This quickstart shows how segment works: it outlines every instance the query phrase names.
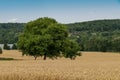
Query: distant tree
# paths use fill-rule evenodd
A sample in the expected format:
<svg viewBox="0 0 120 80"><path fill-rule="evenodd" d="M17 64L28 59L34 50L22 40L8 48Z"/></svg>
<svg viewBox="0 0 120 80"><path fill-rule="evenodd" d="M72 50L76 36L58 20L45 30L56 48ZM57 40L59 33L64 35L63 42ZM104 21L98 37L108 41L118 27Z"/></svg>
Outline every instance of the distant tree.
<svg viewBox="0 0 120 80"><path fill-rule="evenodd" d="M2 48L0 46L0 54L2 54Z"/></svg>
<svg viewBox="0 0 120 80"><path fill-rule="evenodd" d="M34 56L35 60L40 56L43 57L44 61L48 57L52 59L59 57L62 55L66 54L67 53L67 49L69 50L74 48L72 48L68 49L67 47L65 51L65 46L67 45L63 44L68 41L66 41L68 37L68 33L67 29L64 25L57 23L57 21L53 19L45 17L46 18L40 18L34 21L32 21L28 23L27 24L23 33L23 34L20 35L18 42L18 46L21 51L22 49L23 54ZM74 56L75 56L77 51L76 50L72 52L75 52L71 54L75 54L73 55L72 55L68 58L72 58L72 56ZM71 44L70 46L72 46ZM67 55L69 55L68 53Z"/></svg>
<svg viewBox="0 0 120 80"><path fill-rule="evenodd" d="M112 42L112 50L114 50L116 52L120 52L120 37L113 39Z"/></svg>
<svg viewBox="0 0 120 80"><path fill-rule="evenodd" d="M3 49L8 50L10 50L10 46L8 46L5 42Z"/></svg>
<svg viewBox="0 0 120 80"><path fill-rule="evenodd" d="M13 50L17 50L17 45L15 44L13 44L12 48Z"/></svg>

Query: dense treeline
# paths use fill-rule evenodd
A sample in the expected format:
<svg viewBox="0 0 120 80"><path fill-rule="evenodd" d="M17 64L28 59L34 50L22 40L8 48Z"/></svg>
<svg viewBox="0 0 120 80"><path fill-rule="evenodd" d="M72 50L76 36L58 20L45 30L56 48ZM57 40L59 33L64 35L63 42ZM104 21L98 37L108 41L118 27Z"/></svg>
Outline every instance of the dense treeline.
<svg viewBox="0 0 120 80"><path fill-rule="evenodd" d="M120 44L119 46L120 42L120 20L118 19L114 20L100 20L84 22L80 23L76 23L66 24L67 25L69 30L71 34L70 38L74 39L78 42L81 47L81 50L84 51L111 51L120 52ZM18 40L18 36L23 30L25 24L23 23L0 23L0 42L1 44L8 43L16 43Z"/></svg>
<svg viewBox="0 0 120 80"><path fill-rule="evenodd" d="M0 23L0 44L9 43L16 43L18 40L18 36L23 30L23 28L25 24L23 23Z"/></svg>
<svg viewBox="0 0 120 80"><path fill-rule="evenodd" d="M71 38L77 40L80 46L81 46L81 50L84 51L102 51L104 52L109 51L120 52L120 20L99 20L97 21L92 21L80 23L68 24L67 25L71 33Z"/></svg>
<svg viewBox="0 0 120 80"><path fill-rule="evenodd" d="M67 24L67 25L69 28L70 32L81 31L94 32L102 32L106 31L110 32L111 31L120 30L120 20L118 19L119 20L115 19L117 20L102 20L90 21L86 22L78 23Z"/></svg>

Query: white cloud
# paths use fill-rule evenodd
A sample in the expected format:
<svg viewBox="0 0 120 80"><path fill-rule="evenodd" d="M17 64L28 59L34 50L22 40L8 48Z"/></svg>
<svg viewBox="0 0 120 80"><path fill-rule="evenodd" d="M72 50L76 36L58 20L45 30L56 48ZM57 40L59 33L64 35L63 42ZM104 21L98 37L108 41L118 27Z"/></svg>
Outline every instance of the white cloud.
<svg viewBox="0 0 120 80"><path fill-rule="evenodd" d="M18 19L17 18L13 18L13 19L8 20L8 22L12 22L13 23L18 21Z"/></svg>

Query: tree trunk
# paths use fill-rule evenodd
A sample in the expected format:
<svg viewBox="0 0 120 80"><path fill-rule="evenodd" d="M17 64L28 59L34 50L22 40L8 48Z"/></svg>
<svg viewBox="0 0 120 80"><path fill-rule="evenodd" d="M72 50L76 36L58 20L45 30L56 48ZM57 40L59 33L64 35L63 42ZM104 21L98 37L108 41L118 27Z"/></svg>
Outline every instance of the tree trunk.
<svg viewBox="0 0 120 80"><path fill-rule="evenodd" d="M34 56L35 60L37 59L37 56Z"/></svg>
<svg viewBox="0 0 120 80"><path fill-rule="evenodd" d="M45 52L44 57L43 59L46 60L46 56L47 58L46 54Z"/></svg>

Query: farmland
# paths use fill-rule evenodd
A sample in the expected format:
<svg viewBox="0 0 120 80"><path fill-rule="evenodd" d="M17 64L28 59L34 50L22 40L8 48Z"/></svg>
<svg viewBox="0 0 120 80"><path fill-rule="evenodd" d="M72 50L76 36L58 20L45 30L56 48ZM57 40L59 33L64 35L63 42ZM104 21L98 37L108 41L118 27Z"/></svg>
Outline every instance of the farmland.
<svg viewBox="0 0 120 80"><path fill-rule="evenodd" d="M73 60L61 58L56 60L52 60L48 59L45 61L41 59L43 58L39 58L36 60L34 60L34 58L29 56L25 56L23 57L19 51L15 50L10 50L12 51L3 51L3 54L0 54L0 57L9 58L13 58L16 60L6 60L8 61L1 60L0 63L0 80L120 80L120 54L112 53L93 52L82 52L82 56L81 57L77 57L76 60Z"/></svg>

